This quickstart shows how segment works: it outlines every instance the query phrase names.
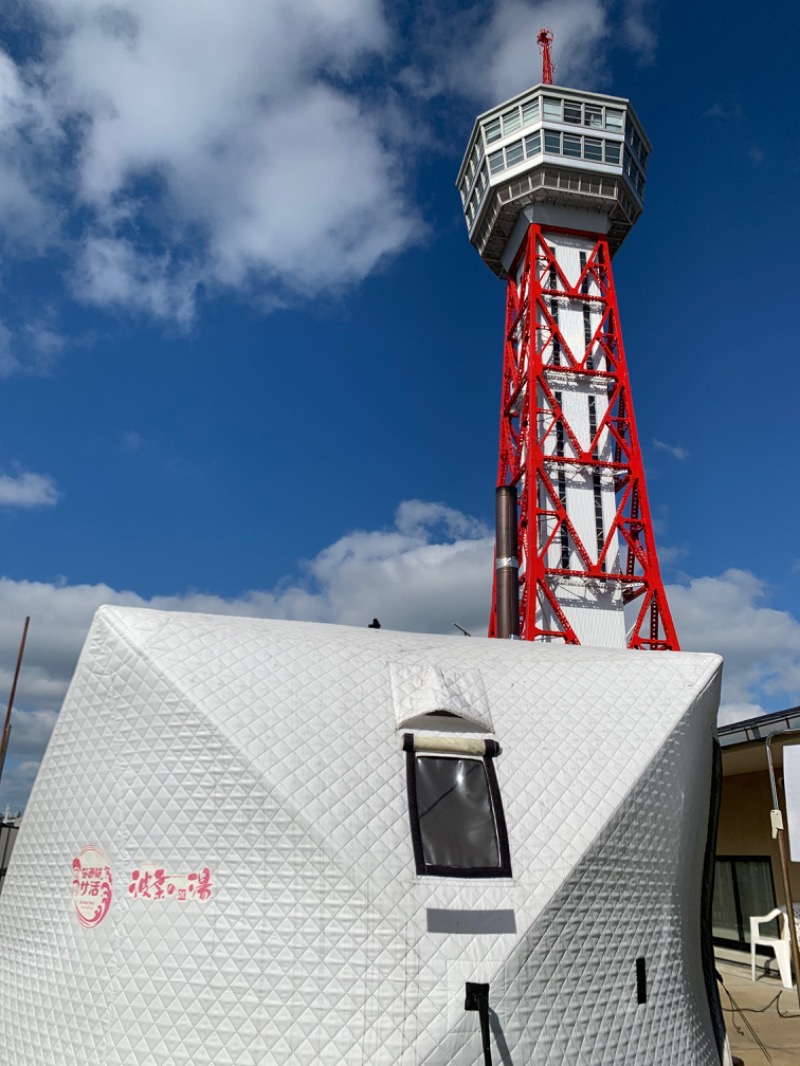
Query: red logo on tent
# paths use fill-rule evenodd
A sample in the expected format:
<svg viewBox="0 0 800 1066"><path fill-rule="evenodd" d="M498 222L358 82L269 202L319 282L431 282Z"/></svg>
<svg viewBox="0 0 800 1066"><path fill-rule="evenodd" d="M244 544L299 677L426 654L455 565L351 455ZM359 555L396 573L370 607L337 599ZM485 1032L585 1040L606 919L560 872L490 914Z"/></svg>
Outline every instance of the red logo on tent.
<svg viewBox="0 0 800 1066"><path fill-rule="evenodd" d="M72 861L72 902L79 921L83 926L90 927L99 925L105 917L110 907L112 898L112 874L106 857L102 849L94 845L86 845Z"/></svg>

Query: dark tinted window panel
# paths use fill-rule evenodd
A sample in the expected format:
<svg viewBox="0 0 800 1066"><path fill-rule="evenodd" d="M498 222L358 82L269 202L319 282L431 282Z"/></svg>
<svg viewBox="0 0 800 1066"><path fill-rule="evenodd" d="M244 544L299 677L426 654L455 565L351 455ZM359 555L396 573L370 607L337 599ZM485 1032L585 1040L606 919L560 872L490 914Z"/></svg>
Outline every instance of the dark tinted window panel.
<svg viewBox="0 0 800 1066"><path fill-rule="evenodd" d="M563 155L572 157L581 158L581 138L570 134L564 134L563 139Z"/></svg>
<svg viewBox="0 0 800 1066"><path fill-rule="evenodd" d="M538 131L525 138L525 148L526 156L537 154L541 151L541 133Z"/></svg>
<svg viewBox="0 0 800 1066"><path fill-rule="evenodd" d="M581 124L582 118L582 107L580 103L565 101L563 105L563 118L566 123Z"/></svg>
<svg viewBox="0 0 800 1066"><path fill-rule="evenodd" d="M514 166L524 159L522 141L517 141L506 148L506 162L509 167Z"/></svg>
<svg viewBox="0 0 800 1066"><path fill-rule="evenodd" d="M544 137L545 152L555 154L560 154L561 148L561 136L559 132L549 130L545 130Z"/></svg>
<svg viewBox="0 0 800 1066"><path fill-rule="evenodd" d="M507 837L498 788L491 759L409 753L407 757L410 810L417 873L442 876L492 877L511 876Z"/></svg>

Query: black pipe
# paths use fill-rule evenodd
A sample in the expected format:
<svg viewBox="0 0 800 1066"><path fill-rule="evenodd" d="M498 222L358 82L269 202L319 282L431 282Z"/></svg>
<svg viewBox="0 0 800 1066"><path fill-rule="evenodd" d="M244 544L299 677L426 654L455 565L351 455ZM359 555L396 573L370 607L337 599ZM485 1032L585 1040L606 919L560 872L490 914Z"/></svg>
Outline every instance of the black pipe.
<svg viewBox="0 0 800 1066"><path fill-rule="evenodd" d="M496 603L497 637L501 639L519 639L518 551L517 546L517 499L515 486L505 485L496 488L496 550L495 555L496 577Z"/></svg>
<svg viewBox="0 0 800 1066"><path fill-rule="evenodd" d="M481 1033L482 1048L485 1066L492 1066L492 1061L490 1040L489 1003L490 985L466 982L465 1011L478 1011Z"/></svg>

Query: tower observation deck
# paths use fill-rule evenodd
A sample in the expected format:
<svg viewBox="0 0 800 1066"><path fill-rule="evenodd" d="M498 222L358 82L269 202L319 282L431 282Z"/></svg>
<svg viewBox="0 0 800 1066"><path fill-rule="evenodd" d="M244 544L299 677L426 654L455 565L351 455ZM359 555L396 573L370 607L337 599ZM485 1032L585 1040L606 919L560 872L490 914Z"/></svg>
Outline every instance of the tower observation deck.
<svg viewBox="0 0 800 1066"><path fill-rule="evenodd" d="M470 240L490 269L507 282L498 484L516 489L520 631L521 638L644 649L677 649L678 643L659 572L610 260L642 212L650 143L627 99L540 84L477 117L457 179ZM498 635L494 595L489 635Z"/></svg>

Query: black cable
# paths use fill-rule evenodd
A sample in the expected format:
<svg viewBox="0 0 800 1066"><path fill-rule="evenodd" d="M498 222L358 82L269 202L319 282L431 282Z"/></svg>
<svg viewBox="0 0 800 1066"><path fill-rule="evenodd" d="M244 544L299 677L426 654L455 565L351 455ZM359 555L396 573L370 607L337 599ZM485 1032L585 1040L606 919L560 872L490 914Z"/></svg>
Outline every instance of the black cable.
<svg viewBox="0 0 800 1066"><path fill-rule="evenodd" d="M753 1013L765 1013L772 1005L777 1003L780 998L781 993L779 991L763 1008L744 1008L742 1007L736 1008L742 1012ZM732 1013L733 1008L722 1008ZM779 1008L776 1007L776 1008L780 1014Z"/></svg>
<svg viewBox="0 0 800 1066"><path fill-rule="evenodd" d="M732 1014L737 1010L741 1013L764 1013L775 1004L777 1014L782 1018L793 1019L800 1018L800 1011L791 1012L789 1011L782 1011L780 1005L780 997L786 989L781 989L776 994L763 1008L744 1008L737 1005L736 1008L722 1008ZM724 983L719 971L715 970L715 975L718 982L722 985L732 1002L732 998Z"/></svg>
<svg viewBox="0 0 800 1066"><path fill-rule="evenodd" d="M768 1063L772 1064L773 1060L766 1046L760 1038L753 1027L737 1004L718 971L715 971L715 975L728 997L731 1004L733 1016L731 1020L734 1027L740 1036L744 1036L743 1030L736 1024L735 1013L739 1013L752 1038L764 1055Z"/></svg>

